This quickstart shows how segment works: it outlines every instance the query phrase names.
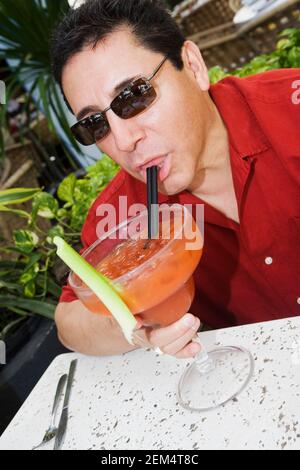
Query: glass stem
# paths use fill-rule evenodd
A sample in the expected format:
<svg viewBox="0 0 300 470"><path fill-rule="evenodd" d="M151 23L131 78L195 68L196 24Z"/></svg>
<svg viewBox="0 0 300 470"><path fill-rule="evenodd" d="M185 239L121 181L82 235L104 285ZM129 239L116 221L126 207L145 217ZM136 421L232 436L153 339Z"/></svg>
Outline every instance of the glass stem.
<svg viewBox="0 0 300 470"><path fill-rule="evenodd" d="M200 352L198 353L196 357L196 361L198 365L201 365L209 360L209 356L208 355L205 347L198 341L195 341L199 344L201 344L201 348L202 348Z"/></svg>
<svg viewBox="0 0 300 470"><path fill-rule="evenodd" d="M198 335L193 341L201 345L201 350L197 355L195 359L195 367L196 365L198 371L205 374L209 372L214 369L215 366L213 361L209 356L208 352L204 346L200 341Z"/></svg>

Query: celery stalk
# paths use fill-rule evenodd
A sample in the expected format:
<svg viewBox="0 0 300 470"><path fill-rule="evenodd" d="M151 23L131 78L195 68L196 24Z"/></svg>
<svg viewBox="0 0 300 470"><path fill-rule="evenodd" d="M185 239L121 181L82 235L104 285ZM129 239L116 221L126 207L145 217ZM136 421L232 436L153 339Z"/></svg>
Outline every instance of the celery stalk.
<svg viewBox="0 0 300 470"><path fill-rule="evenodd" d="M137 321L125 303L118 294L109 280L100 273L83 258L69 245L61 238L56 236L53 241L57 248L57 254L62 260L94 293L108 309L119 324L127 341L131 344L133 344L132 339L133 332L137 324Z"/></svg>

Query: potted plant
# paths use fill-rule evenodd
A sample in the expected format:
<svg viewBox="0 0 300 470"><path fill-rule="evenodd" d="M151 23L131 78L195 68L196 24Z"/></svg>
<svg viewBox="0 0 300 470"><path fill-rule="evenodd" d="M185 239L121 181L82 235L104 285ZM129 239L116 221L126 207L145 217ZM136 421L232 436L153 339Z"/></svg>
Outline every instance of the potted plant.
<svg viewBox="0 0 300 470"><path fill-rule="evenodd" d="M72 173L65 178L58 186L55 194L48 193L39 188L17 188L0 191L0 212L12 213L22 218L24 226L14 231L12 240L2 240L0 247L1 258L0 263L0 339L6 341L8 356L6 366L0 367L0 394L10 402L13 395L11 407L7 406L3 409L2 421L7 424L33 387L54 356L63 349L58 343L53 321L55 309L61 292L61 286L65 281L66 269L56 256L56 250L52 242L54 236L59 235L79 250L81 229L91 204L120 169L112 160L105 155L100 161L86 170L86 174L81 178ZM30 210L24 210L21 204L28 203L30 200ZM45 229L45 220L48 224Z"/></svg>

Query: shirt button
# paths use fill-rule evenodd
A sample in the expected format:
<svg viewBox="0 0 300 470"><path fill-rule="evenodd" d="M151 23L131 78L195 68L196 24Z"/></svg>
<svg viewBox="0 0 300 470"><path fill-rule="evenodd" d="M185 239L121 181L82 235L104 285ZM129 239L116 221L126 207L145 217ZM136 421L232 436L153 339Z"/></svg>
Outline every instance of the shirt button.
<svg viewBox="0 0 300 470"><path fill-rule="evenodd" d="M300 296L297 300L297 304L299 304L300 306Z"/></svg>
<svg viewBox="0 0 300 470"><path fill-rule="evenodd" d="M273 258L271 257L266 257L265 260L265 264L270 265L273 263Z"/></svg>

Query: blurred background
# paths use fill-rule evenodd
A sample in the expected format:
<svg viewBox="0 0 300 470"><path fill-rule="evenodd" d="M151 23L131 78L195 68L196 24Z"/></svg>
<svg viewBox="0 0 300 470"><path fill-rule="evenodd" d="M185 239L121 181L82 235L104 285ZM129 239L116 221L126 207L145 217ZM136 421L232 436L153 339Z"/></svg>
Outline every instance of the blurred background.
<svg viewBox="0 0 300 470"><path fill-rule="evenodd" d="M65 267L56 259L52 241L54 236L59 234L75 247L80 248L80 232L89 207L119 170L117 165L95 147L82 147L75 142L68 128L75 118L67 109L50 73L49 40L53 27L69 9L79 6L83 0L0 0L0 273L0 339L6 343L6 365L0 365L0 435L55 356L66 351L58 342L53 321L55 306L66 278ZM166 4L186 37L197 43L209 68L211 83L215 83L228 75L243 77L277 68L300 68L300 0L165 0Z"/></svg>

